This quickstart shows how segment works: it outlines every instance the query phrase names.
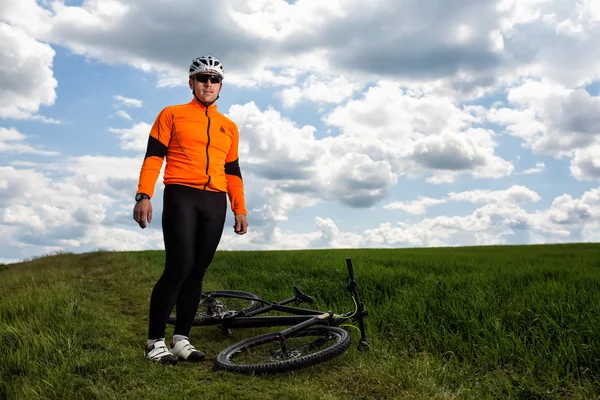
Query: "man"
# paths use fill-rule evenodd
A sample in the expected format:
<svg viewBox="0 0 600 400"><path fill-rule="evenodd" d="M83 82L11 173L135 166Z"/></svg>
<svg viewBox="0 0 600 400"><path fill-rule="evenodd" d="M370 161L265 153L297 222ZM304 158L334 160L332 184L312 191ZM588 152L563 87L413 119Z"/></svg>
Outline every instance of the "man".
<svg viewBox="0 0 600 400"><path fill-rule="evenodd" d="M148 338L145 350L145 358L165 364L175 364L180 360L201 361L205 356L189 342L189 333L201 297L203 276L212 260L220 241L226 217L228 196L235 219L234 231L239 235L245 234L248 228L242 179L238 158L239 133L236 124L219 112L215 103L221 92L224 69L220 61L210 55L193 59L189 69L189 86L193 94L192 100L186 104L168 106L159 113L150 132L146 153L141 169L133 217L143 230L152 219L152 199L155 184L166 155L162 224L166 256L163 273L153 289L150 301ZM165 342L166 320L175 306L178 313L169 352Z"/></svg>

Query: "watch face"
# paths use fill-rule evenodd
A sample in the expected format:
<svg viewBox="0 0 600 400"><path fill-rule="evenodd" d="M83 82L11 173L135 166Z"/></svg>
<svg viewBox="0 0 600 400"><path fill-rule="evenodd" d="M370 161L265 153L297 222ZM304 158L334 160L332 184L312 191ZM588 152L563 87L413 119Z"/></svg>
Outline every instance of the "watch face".
<svg viewBox="0 0 600 400"><path fill-rule="evenodd" d="M147 197L140 193L141 194L137 194L136 197L136 201L139 201L143 199L143 198L147 198Z"/></svg>

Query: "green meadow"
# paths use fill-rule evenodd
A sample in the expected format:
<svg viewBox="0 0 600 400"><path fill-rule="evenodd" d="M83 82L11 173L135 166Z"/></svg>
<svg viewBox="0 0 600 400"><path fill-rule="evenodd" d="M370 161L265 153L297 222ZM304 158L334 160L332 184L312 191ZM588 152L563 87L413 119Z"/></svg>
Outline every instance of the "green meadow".
<svg viewBox="0 0 600 400"><path fill-rule="evenodd" d="M366 321L370 350L357 351L359 333L350 328L353 343L348 352L328 362L294 372L269 376L249 376L214 370L212 360L228 345L258 333L252 329L240 329L225 337L217 327L193 327L190 340L208 355L200 364L180 363L175 366L160 366L142 358L147 329L147 312L150 293L163 268L163 251L85 253L48 255L17 264L0 265L0 399L331 399L600 399L600 244L568 244L564 245L507 246L415 249L364 249L296 251L218 252L206 276L204 289L233 289L253 292L267 300L275 301L290 297L295 284L316 299L315 309L343 312L353 309L353 303L345 288L346 257L352 258L361 297L370 311ZM173 327L167 328L168 341Z"/></svg>

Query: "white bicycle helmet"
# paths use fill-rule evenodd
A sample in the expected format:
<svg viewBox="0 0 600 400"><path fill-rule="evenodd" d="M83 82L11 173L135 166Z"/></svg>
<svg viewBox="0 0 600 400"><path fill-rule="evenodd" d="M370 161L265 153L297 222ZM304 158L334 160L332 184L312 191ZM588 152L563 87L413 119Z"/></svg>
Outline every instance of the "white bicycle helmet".
<svg viewBox="0 0 600 400"><path fill-rule="evenodd" d="M195 58L192 62L189 69L189 77L202 73L214 73L219 75L224 79L224 70L223 66L219 60L209 55Z"/></svg>

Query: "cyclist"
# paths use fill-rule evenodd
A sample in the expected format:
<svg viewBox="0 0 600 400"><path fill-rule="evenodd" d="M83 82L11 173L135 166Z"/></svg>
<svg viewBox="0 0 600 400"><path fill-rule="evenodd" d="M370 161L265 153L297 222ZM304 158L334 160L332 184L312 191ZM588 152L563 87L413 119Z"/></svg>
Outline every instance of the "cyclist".
<svg viewBox="0 0 600 400"><path fill-rule="evenodd" d="M248 227L245 205L244 190L238 155L239 132L236 124L218 111L215 103L221 91L224 69L220 61L212 56L202 56L193 60L189 68L189 84L193 97L189 103L168 106L159 113L150 132L145 157L141 167L133 217L143 230L152 219L151 198L165 157L162 227L165 250L165 261L162 275L153 288L149 307L148 338L144 353L146 358L165 364L175 364L180 360L201 361L205 355L190 343L189 334L201 295L203 278L220 242L226 217L228 196L235 221L234 230L238 235L246 234ZM166 320L176 306L177 315L173 338L168 349L165 343Z"/></svg>

